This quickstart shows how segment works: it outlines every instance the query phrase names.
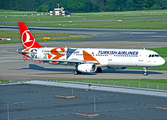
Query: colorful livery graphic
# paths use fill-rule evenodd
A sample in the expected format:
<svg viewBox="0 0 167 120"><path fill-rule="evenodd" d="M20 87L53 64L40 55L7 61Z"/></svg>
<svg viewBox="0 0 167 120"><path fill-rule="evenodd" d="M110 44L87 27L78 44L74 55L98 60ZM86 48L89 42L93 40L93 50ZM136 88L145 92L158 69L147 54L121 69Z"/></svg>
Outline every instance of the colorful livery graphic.
<svg viewBox="0 0 167 120"><path fill-rule="evenodd" d="M25 61L28 57L41 63L44 62L42 63L48 62L54 64L73 64L75 65L75 69L74 73L75 75L80 74L83 72L87 73L91 73L95 72L99 73L103 70L100 68L105 66L109 68L116 69L126 69L126 67L143 67L144 71L144 75L148 75L147 68L148 67L162 66L165 62L166 61L155 52L150 50L140 49L113 49L93 48L66 48L68 47L60 48L54 47L52 48L48 47L50 48L40 46L31 33L27 27L24 22L18 22L22 41L23 48L17 50L19 53L23 55Z"/></svg>

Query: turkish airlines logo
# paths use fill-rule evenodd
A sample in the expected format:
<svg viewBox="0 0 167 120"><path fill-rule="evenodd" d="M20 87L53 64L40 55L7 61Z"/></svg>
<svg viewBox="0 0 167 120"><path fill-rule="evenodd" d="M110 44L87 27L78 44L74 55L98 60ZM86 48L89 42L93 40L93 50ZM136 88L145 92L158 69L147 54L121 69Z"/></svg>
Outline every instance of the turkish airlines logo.
<svg viewBox="0 0 167 120"><path fill-rule="evenodd" d="M23 32L22 35L22 41L25 48L31 48L34 44L35 40L33 36L32 35L29 30L27 30Z"/></svg>

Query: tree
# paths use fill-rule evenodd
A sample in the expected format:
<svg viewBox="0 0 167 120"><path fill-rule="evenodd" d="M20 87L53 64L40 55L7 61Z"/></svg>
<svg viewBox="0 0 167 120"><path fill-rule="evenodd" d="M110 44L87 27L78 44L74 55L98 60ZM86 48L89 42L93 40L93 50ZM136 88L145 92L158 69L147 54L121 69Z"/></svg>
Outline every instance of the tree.
<svg viewBox="0 0 167 120"><path fill-rule="evenodd" d="M107 0L106 2L105 0L105 4L102 8L102 10L107 11L116 11L117 9L116 5L113 0L109 1L111 0Z"/></svg>
<svg viewBox="0 0 167 120"><path fill-rule="evenodd" d="M127 0L125 3L125 10L130 11L132 11L136 9L136 4L132 1L134 0Z"/></svg>
<svg viewBox="0 0 167 120"><path fill-rule="evenodd" d="M74 12L90 12L93 8L93 6L91 2L89 1L91 0L79 0L81 1L75 0L68 0L67 3L67 11Z"/></svg>
<svg viewBox="0 0 167 120"><path fill-rule="evenodd" d="M34 11L34 10L42 12L53 10L53 9L58 6L56 4L60 3L62 7L64 7L66 11L73 12L85 12L104 11L113 11L134 10L153 9L167 9L167 0L0 0L0 7L1 9L10 10Z"/></svg>
<svg viewBox="0 0 167 120"><path fill-rule="evenodd" d="M167 0L161 0L161 8L163 9L167 9Z"/></svg>

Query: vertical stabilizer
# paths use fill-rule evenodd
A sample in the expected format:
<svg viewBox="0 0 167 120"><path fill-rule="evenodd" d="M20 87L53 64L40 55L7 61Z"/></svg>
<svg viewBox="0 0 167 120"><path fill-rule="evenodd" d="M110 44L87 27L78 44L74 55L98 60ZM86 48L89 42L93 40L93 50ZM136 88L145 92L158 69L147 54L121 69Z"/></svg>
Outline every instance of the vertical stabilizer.
<svg viewBox="0 0 167 120"><path fill-rule="evenodd" d="M31 33L27 27L24 22L18 22L19 28L20 29L20 33L22 41L23 48L42 48L42 46L40 46Z"/></svg>

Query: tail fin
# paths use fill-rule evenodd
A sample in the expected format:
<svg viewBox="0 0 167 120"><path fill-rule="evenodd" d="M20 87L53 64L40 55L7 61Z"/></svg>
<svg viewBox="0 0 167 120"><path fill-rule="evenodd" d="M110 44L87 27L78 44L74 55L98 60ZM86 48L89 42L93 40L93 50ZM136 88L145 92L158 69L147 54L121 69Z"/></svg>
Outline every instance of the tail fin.
<svg viewBox="0 0 167 120"><path fill-rule="evenodd" d="M27 27L24 22L18 22L19 28L20 29L20 33L22 41L23 48L42 48L42 46L40 46L31 33Z"/></svg>

